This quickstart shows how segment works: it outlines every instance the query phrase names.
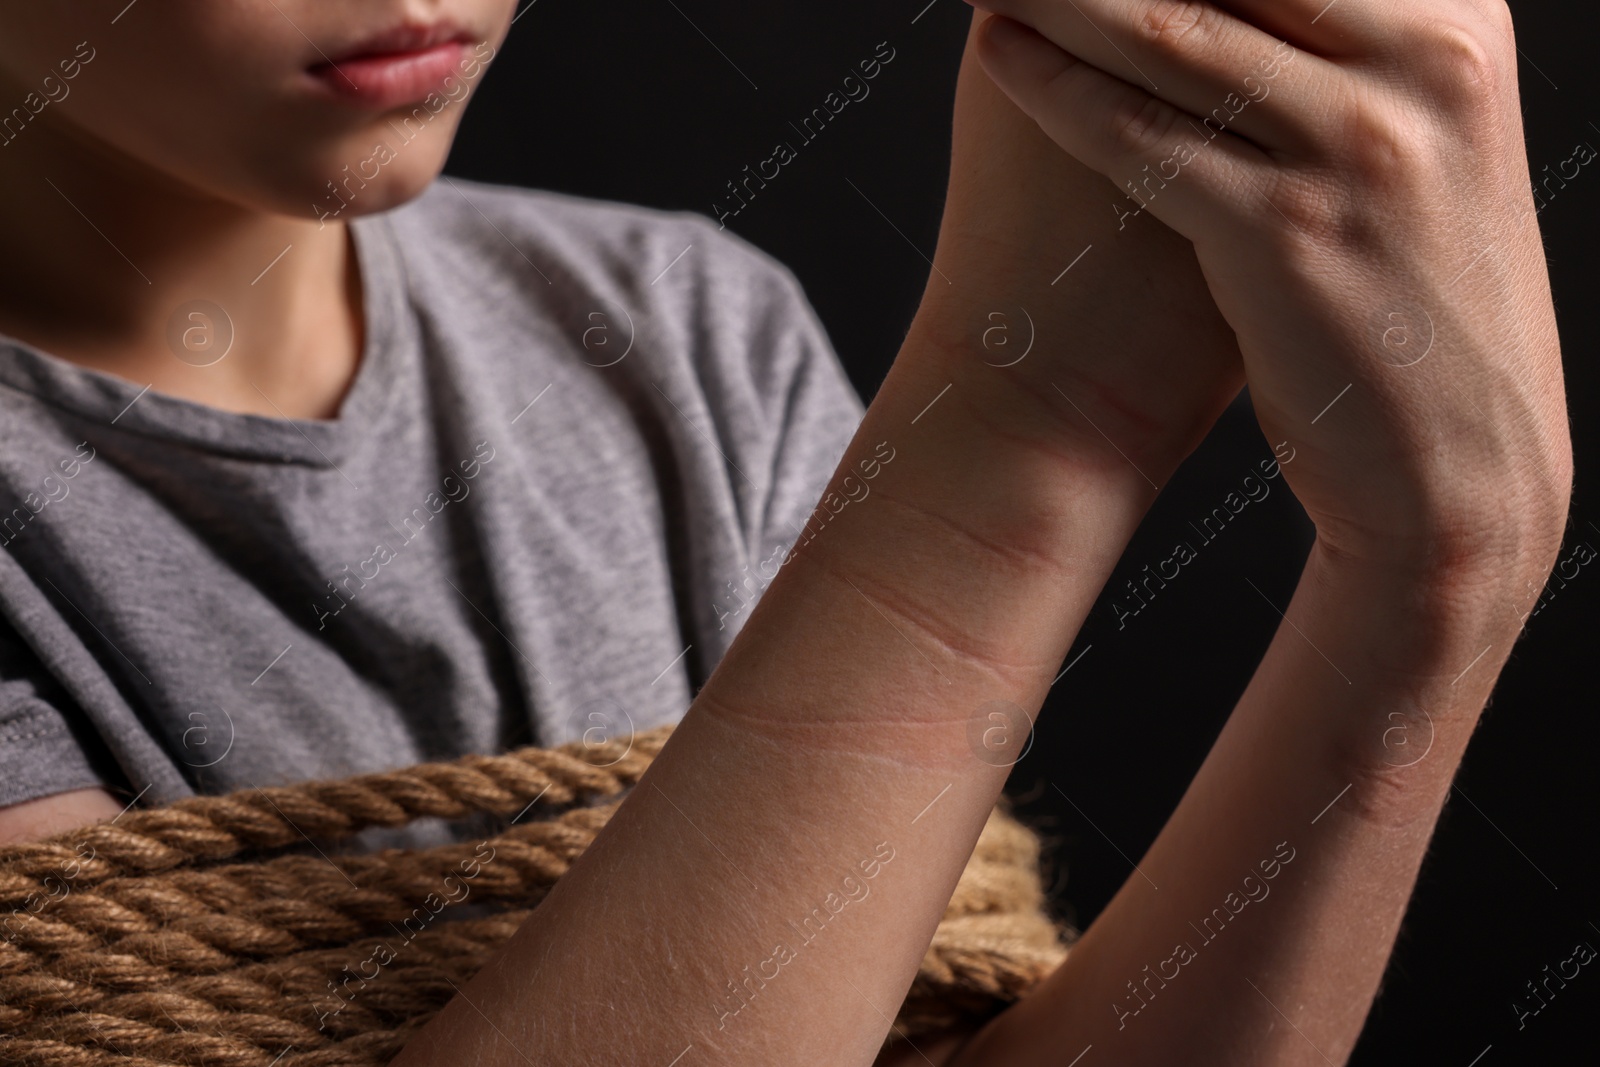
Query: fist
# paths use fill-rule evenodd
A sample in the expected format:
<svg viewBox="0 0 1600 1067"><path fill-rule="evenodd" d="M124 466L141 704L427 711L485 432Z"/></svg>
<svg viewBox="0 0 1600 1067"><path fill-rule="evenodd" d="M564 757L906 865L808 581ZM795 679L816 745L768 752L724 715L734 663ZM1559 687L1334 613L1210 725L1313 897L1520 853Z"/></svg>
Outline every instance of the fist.
<svg viewBox="0 0 1600 1067"><path fill-rule="evenodd" d="M1189 241L1153 217L1123 221L1107 208L1121 198L1113 184L1063 151L997 87L980 65L974 36L968 43L955 96L951 174L934 262L916 328L949 349L963 398L979 402L1008 436L1028 435L1044 447L1085 462L1152 492L1197 444L1243 384L1243 370L1232 331L1216 308ZM974 33L987 16L974 18Z"/></svg>
<svg viewBox="0 0 1600 1067"><path fill-rule="evenodd" d="M1315 522L1323 550L1381 564L1515 581L1548 568L1564 527L1572 471L1558 341L1523 144L1511 22L1501 0L1337 0L975 0L994 14L979 33L978 56L997 85L1061 148L1114 183L1121 195L1109 210L1126 222L1150 214L1192 241L1210 293L1237 337L1254 405L1269 440L1292 442L1298 458L1286 475Z"/></svg>

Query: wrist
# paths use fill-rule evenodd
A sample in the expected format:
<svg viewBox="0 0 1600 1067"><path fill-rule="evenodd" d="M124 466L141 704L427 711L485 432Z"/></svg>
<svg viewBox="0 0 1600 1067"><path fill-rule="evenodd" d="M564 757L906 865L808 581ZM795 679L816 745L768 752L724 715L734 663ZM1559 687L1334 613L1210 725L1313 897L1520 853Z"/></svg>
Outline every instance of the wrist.
<svg viewBox="0 0 1600 1067"><path fill-rule="evenodd" d="M1515 639L1519 629L1519 608L1514 594L1519 567L1503 566L1500 571L1478 562L1449 565L1430 560L1352 558L1330 549L1320 537L1309 555L1301 583L1307 594L1306 614L1321 625L1320 616L1326 615L1335 637L1351 647L1360 670L1372 679L1425 692L1435 689L1441 676L1452 697L1471 691L1451 684L1472 658L1488 644L1503 650ZM1493 667L1481 676L1486 684L1495 674Z"/></svg>
<svg viewBox="0 0 1600 1067"><path fill-rule="evenodd" d="M1448 650L1461 634L1478 634L1508 642L1514 639L1556 561L1561 545L1560 528L1506 503L1497 515L1435 523L1430 532L1354 537L1331 535L1321 526L1305 572L1326 584L1372 589L1375 609L1386 603L1391 625L1408 631L1404 644Z"/></svg>
<svg viewBox="0 0 1600 1067"><path fill-rule="evenodd" d="M984 423L1046 447L1069 447L1080 466L1160 487L1195 447L1244 383L1234 335L1213 302L1190 242L1152 217L1140 217L1137 200L1066 153L997 87L977 59L974 36L969 38L956 93L950 178L931 276L912 328L926 359L939 358L954 374L968 374L967 399ZM973 30L989 17L978 12Z"/></svg>
<svg viewBox="0 0 1600 1067"><path fill-rule="evenodd" d="M1184 384L1161 383L1136 400L1127 383L1103 372L1106 364L1131 352L1151 352L1173 340L1132 330L1120 338L1104 336L1118 317L1111 295L1098 311L1069 300L1051 305L1046 295L1030 303L1006 305L1004 297L977 290L968 294L934 293L931 287L911 325L896 364L907 377L953 385L941 403L954 435L984 442L984 447L1019 457L1031 455L1066 479L1092 482L1108 492L1140 501L1141 513L1196 446L1238 390L1236 382L1199 384L1178 403L1168 402Z"/></svg>
<svg viewBox="0 0 1600 1067"><path fill-rule="evenodd" d="M1291 695L1295 710L1270 730L1279 734L1278 749L1291 764L1316 765L1351 788L1339 807L1394 829L1430 823L1448 788L1519 630L1518 609L1505 595L1510 587L1485 579L1477 569L1459 572L1357 561L1329 552L1321 542L1312 551L1287 617L1295 623L1277 638L1298 653L1307 677L1325 677L1325 691Z"/></svg>
<svg viewBox="0 0 1600 1067"><path fill-rule="evenodd" d="M955 302L942 302L935 309L925 305L913 322L900 353L863 423L863 431L905 440L914 462L903 464L885 491L967 533L977 534L999 547L1037 550L1042 562L1059 563L1082 558L1086 544L1123 547L1178 461L1140 451L1125 454L1081 418L1074 427L1065 425L1061 409L1073 410L1046 382L1042 394L1035 381L998 372L964 350L949 325Z"/></svg>
<svg viewBox="0 0 1600 1067"><path fill-rule="evenodd" d="M1155 492L1136 475L1102 471L1069 448L1020 444L972 418L965 379L952 377L913 340L908 340L812 516L701 696L715 716L802 746L838 745L948 772L993 769L1001 764L975 751L967 728L984 707L999 701L1011 708L1020 743L1079 628ZM774 670L788 681L773 685Z"/></svg>

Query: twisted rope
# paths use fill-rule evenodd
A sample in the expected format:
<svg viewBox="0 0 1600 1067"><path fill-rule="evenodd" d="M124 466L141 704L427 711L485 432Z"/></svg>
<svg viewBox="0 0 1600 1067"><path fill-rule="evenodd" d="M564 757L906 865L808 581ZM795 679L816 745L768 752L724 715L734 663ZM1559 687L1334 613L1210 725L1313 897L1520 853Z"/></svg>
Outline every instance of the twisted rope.
<svg viewBox="0 0 1600 1067"><path fill-rule="evenodd" d="M246 852L296 845L307 839L336 839L370 827L398 827L424 817L459 819L477 812L512 816L535 802L550 808L618 794L637 781L670 732L669 727L593 745L578 741L555 749L526 748L500 756L470 756L448 763L422 764L389 772L233 793L225 796L187 798L159 808L133 812L55 840L0 848L0 909L16 909L48 879L72 870L75 888L116 876L154 873L201 861L217 861Z"/></svg>
<svg viewBox="0 0 1600 1067"><path fill-rule="evenodd" d="M0 849L0 1063L22 1067L381 1067L487 962L597 835L620 803L573 807L620 794L638 781L670 732L665 728L598 746L575 745L412 767L388 773L182 801L43 842ZM991 1014L1041 980L1066 954L1058 928L1045 916L1035 836L997 809L992 813L900 1012L895 1037L914 1037ZM371 826L398 826L422 817L458 819L480 812L518 819L479 843L365 855L272 854L307 839L334 839ZM487 917L459 918L444 913L467 902L496 908ZM541 821L520 822L534 808L555 813Z"/></svg>

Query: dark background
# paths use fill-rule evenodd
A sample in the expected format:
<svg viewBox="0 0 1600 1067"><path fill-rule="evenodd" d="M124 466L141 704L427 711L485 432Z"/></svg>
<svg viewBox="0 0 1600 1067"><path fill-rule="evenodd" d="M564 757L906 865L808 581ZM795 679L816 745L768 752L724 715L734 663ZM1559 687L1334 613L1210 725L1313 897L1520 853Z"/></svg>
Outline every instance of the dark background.
<svg viewBox="0 0 1600 1067"><path fill-rule="evenodd" d="M874 393L912 317L935 242L948 162L948 114L970 9L954 0L890 0L870 5L821 0L735 4L706 0L542 0L525 9L467 118L449 169L455 175L711 214L726 182L771 153L771 146L883 40L897 51L864 100L851 105L728 225L796 270L861 394ZM1600 1005L1600 974L1587 967L1519 1030L1511 1002L1583 940L1600 947L1600 910L1589 852L1597 840L1591 614L1600 593L1599 565L1552 586L1546 608L1530 619L1459 776L1355 1064L1550 1064L1561 1053L1594 1063L1593 1014ZM1032 750L1014 771L1009 791L1052 842L1058 908L1083 927L1113 895L1183 793L1279 621L1243 577L1281 606L1289 600L1310 535L1303 516L1280 482L1266 502L1251 505L1121 632L1106 602L1096 605L1072 655L1084 655L1053 689ZM1579 481L1563 559L1581 542L1600 548L1600 513L1584 490L1593 449L1594 350L1600 331L1590 290L1600 200L1600 167L1586 168L1541 214L1564 339ZM1579 141L1600 147L1599 73L1589 49L1600 17L1590 5L1516 3L1521 79L1532 172L1568 159ZM1124 560L1128 575L1163 556L1191 520L1207 514L1269 450L1244 403L1237 405L1166 491Z"/></svg>

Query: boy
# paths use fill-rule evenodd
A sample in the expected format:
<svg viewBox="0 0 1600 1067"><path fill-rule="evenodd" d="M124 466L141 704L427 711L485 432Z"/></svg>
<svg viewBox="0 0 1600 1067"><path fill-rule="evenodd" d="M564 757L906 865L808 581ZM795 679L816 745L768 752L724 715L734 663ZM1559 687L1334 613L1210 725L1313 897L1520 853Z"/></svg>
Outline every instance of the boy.
<svg viewBox="0 0 1600 1067"><path fill-rule="evenodd" d="M89 40L89 4L7 10L0 62L32 117L7 142L8 284L8 482L78 466L11 541L0 598L13 631L6 673L23 804L0 829L19 837L115 814L121 804L94 781L166 795L454 751L648 724L673 715L715 664L644 783L496 960L403 1052L401 1067L461 1062L870 1063L1005 775L983 726L1031 719L1089 605L1155 492L1246 378L1267 437L1296 450L1283 472L1318 527L1318 543L1280 633L1189 793L1128 883L1054 977L983 1030L912 1052L933 1062L1030 1066L1098 1053L1122 1063L1298 1063L1346 1057L1359 1031L1451 774L1517 626L1517 595L1554 560L1571 480L1556 338L1520 147L1509 24L1489 0L1434 0L1424 21L1377 3L985 0L957 95L955 160L933 280L890 377L861 421L791 278L705 223L433 179L471 66L492 54L513 12L505 3L220 6L188 1L122 12ZM725 987L846 871L873 869L873 893L730 1013ZM997 370L974 343L996 301L1042 307L1038 356ZM776 571L757 605L723 629L714 582L775 555ZM1381 348L1395 311L1435 324L1441 358L1399 366ZM1426 717L1436 733L1428 758L1403 768L1386 761L1385 731ZM1066 291L1051 288L1063 248L1104 252ZM1442 194L1430 176L1466 152L1481 165ZM231 750L209 718L233 701Z"/></svg>

